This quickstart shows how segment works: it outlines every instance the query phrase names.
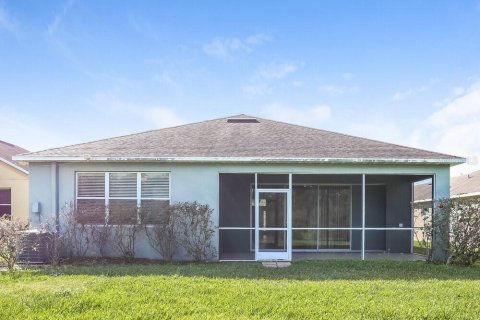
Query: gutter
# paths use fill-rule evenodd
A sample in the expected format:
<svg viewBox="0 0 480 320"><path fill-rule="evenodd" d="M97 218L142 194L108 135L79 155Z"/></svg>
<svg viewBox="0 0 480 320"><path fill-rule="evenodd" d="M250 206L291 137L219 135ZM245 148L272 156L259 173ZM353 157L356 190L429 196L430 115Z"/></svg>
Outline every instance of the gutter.
<svg viewBox="0 0 480 320"><path fill-rule="evenodd" d="M461 158L439 159L409 158L411 159L389 158L292 158L270 157L156 157L134 156L128 156L124 157L120 156L62 156L38 156L21 155L12 157L17 161L36 162L52 162L56 161L61 162L120 162L128 161L137 162L157 162L202 163L343 163L347 164L358 163L380 163L425 164L449 164L453 165L465 163L467 159Z"/></svg>

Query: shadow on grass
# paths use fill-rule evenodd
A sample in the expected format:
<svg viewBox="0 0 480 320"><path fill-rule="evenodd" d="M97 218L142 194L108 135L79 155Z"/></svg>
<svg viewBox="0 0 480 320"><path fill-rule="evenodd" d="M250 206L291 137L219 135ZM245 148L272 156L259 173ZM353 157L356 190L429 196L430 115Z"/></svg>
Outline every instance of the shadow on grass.
<svg viewBox="0 0 480 320"><path fill-rule="evenodd" d="M305 280L318 281L341 280L405 280L412 281L433 279L444 280L480 280L480 265L469 267L452 266L428 264L420 261L394 261L382 260L370 261L336 260L304 260L293 262L291 266L286 268L266 268L257 262L228 262L194 263L150 264L145 265L133 264L103 264L81 265L68 265L55 268L47 267L31 269L25 272L31 275L83 275L115 277L130 276L170 276L236 279L293 280Z"/></svg>

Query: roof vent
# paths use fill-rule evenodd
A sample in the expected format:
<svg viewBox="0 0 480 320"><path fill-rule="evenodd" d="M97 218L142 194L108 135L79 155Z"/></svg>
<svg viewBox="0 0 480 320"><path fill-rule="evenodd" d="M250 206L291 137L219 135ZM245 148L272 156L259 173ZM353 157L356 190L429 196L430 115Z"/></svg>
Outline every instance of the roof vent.
<svg viewBox="0 0 480 320"><path fill-rule="evenodd" d="M229 123L259 123L259 121L255 118L228 118L227 121Z"/></svg>

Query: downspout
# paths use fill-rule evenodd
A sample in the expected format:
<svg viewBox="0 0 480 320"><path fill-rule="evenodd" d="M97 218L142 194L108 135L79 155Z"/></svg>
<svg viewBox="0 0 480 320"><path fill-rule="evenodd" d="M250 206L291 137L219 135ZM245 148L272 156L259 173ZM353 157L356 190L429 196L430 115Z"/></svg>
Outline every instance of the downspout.
<svg viewBox="0 0 480 320"><path fill-rule="evenodd" d="M59 204L59 167L57 162L53 162L51 165L52 181L52 208L55 214L55 219L56 231L59 232L60 230Z"/></svg>

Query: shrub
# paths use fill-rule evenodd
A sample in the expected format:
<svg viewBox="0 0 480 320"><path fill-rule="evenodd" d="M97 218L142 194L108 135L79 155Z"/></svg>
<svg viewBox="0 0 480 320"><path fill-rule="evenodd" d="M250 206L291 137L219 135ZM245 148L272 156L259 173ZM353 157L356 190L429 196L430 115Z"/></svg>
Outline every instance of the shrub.
<svg viewBox="0 0 480 320"><path fill-rule="evenodd" d="M463 265L471 265L480 259L480 198L457 198L453 199L446 199L438 202L437 207L438 212L435 217L435 228L449 236L447 238L446 249L449 254L447 263Z"/></svg>
<svg viewBox="0 0 480 320"><path fill-rule="evenodd" d="M178 218L179 237L179 242L191 258L196 261L204 261L212 258L216 256L216 250L212 243L212 239L214 234L214 230L212 225L211 218L213 210L207 205L201 204L195 201L196 202L180 202L172 205L170 210L173 210L173 214Z"/></svg>
<svg viewBox="0 0 480 320"><path fill-rule="evenodd" d="M160 212L155 212L160 216L157 220L157 223L151 226L145 225L144 230L150 245L155 250L161 255L164 260L168 261L172 261L178 247L179 243L178 227L179 221L173 206L169 206Z"/></svg>
<svg viewBox="0 0 480 320"><path fill-rule="evenodd" d="M56 236L62 237L65 243L66 250L65 254L69 257L81 258L85 257L91 245L92 240L91 231L88 225L81 219L78 218L83 214L77 210L73 202L66 203L61 209L59 214L60 224L60 233Z"/></svg>
<svg viewBox="0 0 480 320"><path fill-rule="evenodd" d="M3 260L9 270L13 270L18 258L21 253L23 249L23 243L21 238L18 234L19 230L20 231L26 230L27 226L17 221L13 221L6 217L0 217L0 259Z"/></svg>
<svg viewBox="0 0 480 320"><path fill-rule="evenodd" d="M449 264L467 265L471 265L480 259L480 197L474 198L465 198L443 199L435 201L434 205L435 209L433 216L425 209L426 215L425 227L423 232L424 236L422 243L427 246L438 246L448 254L448 258L444 261ZM432 260L431 249L428 260ZM436 235L442 238L434 241Z"/></svg>
<svg viewBox="0 0 480 320"><path fill-rule="evenodd" d="M49 220L42 224L40 228L41 230L49 235L48 240L46 246L48 258L49 263L54 266L59 266L62 262L66 255L65 253L68 247L68 242L66 239L65 235L61 234L57 229L57 225L55 220Z"/></svg>
<svg viewBox="0 0 480 320"><path fill-rule="evenodd" d="M121 224L112 226L113 232L113 236L115 244L117 248L123 257L125 262L132 261L135 257L135 244L137 236L137 232L142 229L140 226L135 224L133 225L124 225Z"/></svg>
<svg viewBox="0 0 480 320"><path fill-rule="evenodd" d="M112 233L112 226L106 223L102 225L90 225L91 230L92 244L96 247L98 255L102 258L105 258L107 254L106 250L111 239Z"/></svg>
<svg viewBox="0 0 480 320"><path fill-rule="evenodd" d="M128 206L109 206L109 220L106 222L110 224L113 240L115 246L123 257L125 262L132 261L135 257L135 248L137 236L137 233L142 229L138 217L139 212L137 207Z"/></svg>

